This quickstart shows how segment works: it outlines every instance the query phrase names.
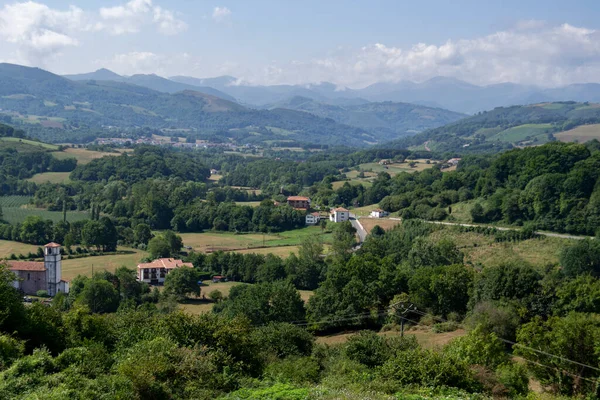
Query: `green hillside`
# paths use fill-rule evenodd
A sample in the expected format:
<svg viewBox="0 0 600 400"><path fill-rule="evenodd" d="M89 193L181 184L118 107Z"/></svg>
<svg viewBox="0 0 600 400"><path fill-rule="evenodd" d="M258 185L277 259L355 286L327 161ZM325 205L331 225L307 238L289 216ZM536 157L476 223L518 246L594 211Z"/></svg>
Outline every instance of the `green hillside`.
<svg viewBox="0 0 600 400"><path fill-rule="evenodd" d="M0 107L10 122L17 123L31 136L42 137L46 141L87 141L105 132L106 127L129 129L148 127L156 129L188 129L191 136L212 135L229 138L239 143L253 143L282 139L283 136L265 127L274 127L294 132L293 137L284 137L301 143L360 146L392 139L388 137L380 138L359 128L349 126L303 112L291 110L255 110L215 96L188 90L172 94L159 92L143 87L121 82L92 80L75 82L40 69L0 63ZM250 132L260 132L256 136Z"/></svg>
<svg viewBox="0 0 600 400"><path fill-rule="evenodd" d="M308 112L324 118L330 118L338 122L363 129L379 137L387 137L391 138L411 135L429 129L439 127L466 117L466 115L443 109L423 106L414 104L386 102L345 105L333 105L320 102L306 97L296 96L285 102L279 103L278 107Z"/></svg>
<svg viewBox="0 0 600 400"><path fill-rule="evenodd" d="M566 102L542 103L523 106L499 107L493 110L475 115L444 126L426 131L413 137L401 139L390 144L391 146L425 150L425 142L432 151L471 153L486 151L496 152L515 147L538 145L552 140L575 141L584 142L593 138L598 135L574 132L574 128L600 123L600 105L588 103ZM573 134L560 134L567 131Z"/></svg>

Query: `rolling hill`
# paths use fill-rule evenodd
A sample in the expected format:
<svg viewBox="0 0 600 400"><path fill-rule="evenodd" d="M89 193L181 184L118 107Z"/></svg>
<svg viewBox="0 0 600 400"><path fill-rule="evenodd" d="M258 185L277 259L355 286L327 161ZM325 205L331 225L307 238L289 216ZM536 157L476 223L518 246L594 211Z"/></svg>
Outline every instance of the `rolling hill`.
<svg viewBox="0 0 600 400"><path fill-rule="evenodd" d="M206 94L222 98L231 101L236 101L233 97L214 88L205 86L200 86L172 81L154 74L138 74L130 76L121 76L107 69L101 69L91 73L71 75L65 75L66 78L76 81L87 81L91 80L98 81L111 81L128 83L144 87L161 92L168 93L174 93L187 90L192 91L197 91Z"/></svg>
<svg viewBox="0 0 600 400"><path fill-rule="evenodd" d="M338 122L357 127L365 130L377 136L403 136L412 135L419 132L444 125L466 117L466 115L442 109L428 107L405 103L382 102L378 103L366 103L333 105L320 102L305 97L297 96L284 102L278 103L277 107L308 112L324 118L330 118Z"/></svg>
<svg viewBox="0 0 600 400"><path fill-rule="evenodd" d="M239 143L258 143L281 140L289 142L334 145L341 144L359 146L389 140L389 137L377 137L361 129L340 124L331 119L323 118L301 111L277 109L271 110L256 110L247 108L237 103L196 91L188 90L171 94L124 82L94 80L74 81L40 69L0 63L0 108L32 136L36 133L27 130L33 124L51 120L66 130L61 132L61 140L77 141L79 135L83 135L81 127L90 127L101 129L108 127L127 129L143 127L181 129L188 131L190 135L218 136L222 139L230 138ZM67 139L65 131L72 136Z"/></svg>
<svg viewBox="0 0 600 400"><path fill-rule="evenodd" d="M540 103L523 106L501 107L469 117L447 125L426 131L411 137L391 142L385 147L408 148L446 152L469 153L488 151L494 152L514 147L535 146L552 140L573 141L587 141L595 138L600 140L600 103L555 102L553 103Z"/></svg>

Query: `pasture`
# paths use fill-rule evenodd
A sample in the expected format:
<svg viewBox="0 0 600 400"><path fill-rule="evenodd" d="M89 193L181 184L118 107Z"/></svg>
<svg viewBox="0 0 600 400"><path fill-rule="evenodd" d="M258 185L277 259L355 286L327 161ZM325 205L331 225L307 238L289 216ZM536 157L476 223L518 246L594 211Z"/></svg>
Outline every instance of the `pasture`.
<svg viewBox="0 0 600 400"><path fill-rule="evenodd" d="M4 240L0 240L0 260L9 258L11 254L19 255L21 254L26 255L30 253L36 253L39 246L33 245L12 241Z"/></svg>
<svg viewBox="0 0 600 400"><path fill-rule="evenodd" d="M377 225L387 231L403 223L399 220L394 220L386 218L360 218L360 222L364 229L365 229L369 234L373 228Z"/></svg>
<svg viewBox="0 0 600 400"><path fill-rule="evenodd" d="M87 164L93 160L107 156L118 156L122 154L122 152L102 152L98 151L88 150L84 148L66 148L64 151L58 152L53 153L53 156L59 159L73 158L77 159L78 165L83 165Z"/></svg>
<svg viewBox="0 0 600 400"><path fill-rule="evenodd" d="M555 138L560 141L565 142L575 142L584 143L593 139L600 139L600 124L592 124L588 125L582 125L570 130L554 134Z"/></svg>
<svg viewBox="0 0 600 400"><path fill-rule="evenodd" d="M537 139L536 143L541 144L548 141L547 136L548 132L552 129L552 124L525 124L519 126L513 127L500 132L495 135L488 138L487 140L493 141L497 140L505 142L516 143L529 140Z"/></svg>
<svg viewBox="0 0 600 400"><path fill-rule="evenodd" d="M406 172L411 173L424 170L430 168L436 164L434 160L417 159L415 160L407 160L401 163L393 163L385 165L381 165L377 162L361 164L360 163L359 167L361 171L377 173L386 172L392 176L393 176L401 172ZM409 165L414 162L414 168ZM430 163L426 164L428 160Z"/></svg>
<svg viewBox="0 0 600 400"><path fill-rule="evenodd" d="M70 172L45 172L43 173L39 173L26 180L37 184L50 183L57 184L66 183L70 182L69 175L70 177Z"/></svg>
<svg viewBox="0 0 600 400"><path fill-rule="evenodd" d="M57 151L59 147L56 145L49 144L26 139L11 137L2 137L0 140L0 145L3 147L9 147L14 148L18 151L22 152L41 151Z"/></svg>
<svg viewBox="0 0 600 400"><path fill-rule="evenodd" d="M94 256L72 259L63 259L62 264L62 274L64 279L72 279L78 275L92 276L92 271L97 272L104 270L114 272L118 267L125 266L131 269L137 270L137 266L143 258L148 256L147 252L141 250L128 248L119 248L120 251L125 251L125 254Z"/></svg>

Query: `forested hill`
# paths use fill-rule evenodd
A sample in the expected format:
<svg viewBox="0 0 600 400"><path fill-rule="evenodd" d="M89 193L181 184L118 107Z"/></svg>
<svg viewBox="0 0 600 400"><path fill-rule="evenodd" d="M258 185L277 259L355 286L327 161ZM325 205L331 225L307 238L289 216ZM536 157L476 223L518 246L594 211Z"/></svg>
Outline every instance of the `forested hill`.
<svg viewBox="0 0 600 400"><path fill-rule="evenodd" d="M583 142L600 137L600 104L568 102L534 104L522 106L500 107L449 124L444 126L426 131L412 137L400 139L388 145L395 148L415 148L442 152L447 151L465 153L471 153L491 151L493 152L518 147L538 145L554 140Z"/></svg>
<svg viewBox="0 0 600 400"><path fill-rule="evenodd" d="M321 102L303 96L296 96L286 101L277 103L277 107L308 112L324 118L330 118L338 122L363 129L377 136L408 136L429 129L438 127L466 117L466 115L439 108L428 107L414 104L386 102L374 103L364 102L360 104L334 105Z"/></svg>
<svg viewBox="0 0 600 400"><path fill-rule="evenodd" d="M240 143L252 143L278 139L305 143L360 146L392 139L394 137L376 137L361 129L352 127L306 113L292 110L252 110L230 101L195 91L185 91L172 94L159 92L140 86L114 81L88 81L76 82L40 69L0 63L0 108L11 116L13 122L28 121L20 126L25 128L32 121L38 121L42 124L63 129L60 140L69 139L69 132L74 142L85 129L111 127L124 128L149 127L157 129L166 128L184 129L191 135L216 135L222 138L233 138Z"/></svg>

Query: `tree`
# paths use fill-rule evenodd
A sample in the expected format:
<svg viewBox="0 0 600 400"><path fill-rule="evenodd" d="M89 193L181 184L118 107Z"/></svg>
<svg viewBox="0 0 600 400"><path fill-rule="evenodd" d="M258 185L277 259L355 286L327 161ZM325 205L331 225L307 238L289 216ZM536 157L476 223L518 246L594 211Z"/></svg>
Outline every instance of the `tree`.
<svg viewBox="0 0 600 400"><path fill-rule="evenodd" d="M84 286L77 298L77 302L87 306L92 312L103 313L108 313L116 311L119 305L119 294L112 283L94 276L93 278L85 280Z"/></svg>
<svg viewBox="0 0 600 400"><path fill-rule="evenodd" d="M22 242L36 244L44 244L49 242L52 235L52 221L44 221L40 216L27 216L21 226L20 238Z"/></svg>
<svg viewBox="0 0 600 400"><path fill-rule="evenodd" d="M161 236L158 236L151 239L148 243L147 249L150 254L150 257L154 259L170 257L171 255L171 249L167 241Z"/></svg>
<svg viewBox="0 0 600 400"><path fill-rule="evenodd" d="M167 230L163 235L163 237L169 245L171 254L176 254L180 252L182 247L183 247L183 242L181 236L175 234L173 231Z"/></svg>
<svg viewBox="0 0 600 400"><path fill-rule="evenodd" d="M165 279L164 288L164 292L175 296L179 301L183 301L188 295L192 294L196 296L200 296L200 286L198 282L200 279L199 273L196 269L188 267L179 267L168 273Z"/></svg>
<svg viewBox="0 0 600 400"><path fill-rule="evenodd" d="M472 218L473 223L474 222L486 222L485 217L485 211L480 203L475 203L471 209L470 213Z"/></svg>
<svg viewBox="0 0 600 400"><path fill-rule="evenodd" d="M581 240L574 244L563 249L560 255L560 262L564 272L568 276L573 277L587 273L600 278L600 241L596 240Z"/></svg>
<svg viewBox="0 0 600 400"><path fill-rule="evenodd" d="M217 303L222 301L224 298L224 297L221 291L215 289L208 294L208 296L212 301Z"/></svg>
<svg viewBox="0 0 600 400"><path fill-rule="evenodd" d="M150 226L142 223L135 226L134 231L134 241L135 243L147 245L149 241L153 238L153 235Z"/></svg>

